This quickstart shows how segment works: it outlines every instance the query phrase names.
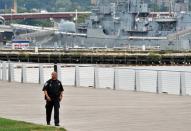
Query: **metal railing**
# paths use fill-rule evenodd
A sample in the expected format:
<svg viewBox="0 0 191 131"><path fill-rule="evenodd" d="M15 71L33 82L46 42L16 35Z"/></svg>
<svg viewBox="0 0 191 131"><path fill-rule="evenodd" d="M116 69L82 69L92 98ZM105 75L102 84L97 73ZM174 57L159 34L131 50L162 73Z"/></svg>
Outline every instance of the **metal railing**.
<svg viewBox="0 0 191 131"><path fill-rule="evenodd" d="M80 65L81 66L73 65L67 65L57 64L58 79L66 86L84 87L103 88L111 89L116 90L125 90L138 91L160 93L164 93L182 95L191 95L191 82L190 80L191 76L191 72L187 71L160 70L154 69L125 68L113 67L104 67ZM50 74L54 71L54 64L38 64L18 63L14 63L2 62L0 65L0 80L12 82L31 83L36 83L43 84L50 78Z"/></svg>

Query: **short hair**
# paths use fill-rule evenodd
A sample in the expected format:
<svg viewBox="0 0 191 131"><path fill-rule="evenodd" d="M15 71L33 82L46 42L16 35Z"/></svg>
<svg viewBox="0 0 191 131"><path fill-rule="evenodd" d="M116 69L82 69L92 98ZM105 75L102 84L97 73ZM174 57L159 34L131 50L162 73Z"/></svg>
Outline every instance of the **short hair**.
<svg viewBox="0 0 191 131"><path fill-rule="evenodd" d="M58 73L54 71L50 74L56 74Z"/></svg>

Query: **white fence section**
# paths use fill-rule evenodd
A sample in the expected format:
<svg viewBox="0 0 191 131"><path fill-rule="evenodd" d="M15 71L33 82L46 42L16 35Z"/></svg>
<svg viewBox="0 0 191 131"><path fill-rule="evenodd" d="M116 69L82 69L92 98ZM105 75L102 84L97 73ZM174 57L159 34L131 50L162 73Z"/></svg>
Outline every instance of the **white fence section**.
<svg viewBox="0 0 191 131"><path fill-rule="evenodd" d="M187 71L176 71L151 69L127 68L102 67L86 66L64 65L61 64L57 65L58 77L61 82L65 85L68 86L83 87L104 88L116 90L121 90L138 91L160 93L176 94L181 95L191 95L191 72ZM54 70L54 64L32 64L1 62L0 65L0 80L6 80L10 82L35 83L44 84L51 76L51 74Z"/></svg>

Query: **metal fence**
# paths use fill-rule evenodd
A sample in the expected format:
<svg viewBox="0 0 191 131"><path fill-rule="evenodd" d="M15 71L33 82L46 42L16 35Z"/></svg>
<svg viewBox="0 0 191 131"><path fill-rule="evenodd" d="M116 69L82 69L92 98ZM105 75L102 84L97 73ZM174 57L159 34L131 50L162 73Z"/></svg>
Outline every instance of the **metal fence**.
<svg viewBox="0 0 191 131"><path fill-rule="evenodd" d="M85 87L100 88L104 88L116 90L125 90L138 91L160 93L164 93L182 95L191 95L191 72L187 71L176 71L164 70L142 69L128 68L102 67L81 65L79 66L73 65L69 65L57 64L58 79L66 86ZM51 72L54 71L54 64L39 64L17 63L12 63L2 62L0 65L0 79L6 81L12 82L31 83L35 83L44 84L50 77Z"/></svg>

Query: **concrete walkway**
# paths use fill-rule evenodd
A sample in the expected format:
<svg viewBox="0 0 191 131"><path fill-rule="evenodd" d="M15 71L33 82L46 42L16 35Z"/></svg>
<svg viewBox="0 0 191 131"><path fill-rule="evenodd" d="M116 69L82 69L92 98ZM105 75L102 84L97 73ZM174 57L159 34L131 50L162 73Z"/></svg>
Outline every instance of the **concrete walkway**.
<svg viewBox="0 0 191 131"><path fill-rule="evenodd" d="M117 91L98 89L65 87L65 98L62 102L61 111L61 125L70 131L191 131L191 97L183 97L171 95L166 95L162 94L160 95L148 93L141 93L122 91ZM13 119L31 122L45 124L45 107L44 109L45 102L43 99L42 86L37 84L28 84L12 83L4 82L0 81L0 117L10 118Z"/></svg>

